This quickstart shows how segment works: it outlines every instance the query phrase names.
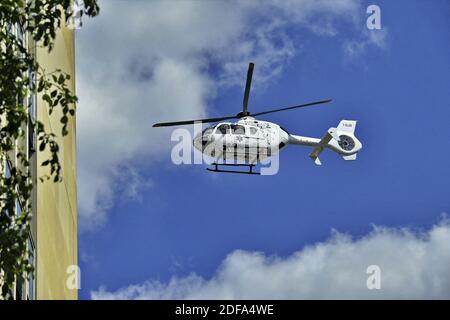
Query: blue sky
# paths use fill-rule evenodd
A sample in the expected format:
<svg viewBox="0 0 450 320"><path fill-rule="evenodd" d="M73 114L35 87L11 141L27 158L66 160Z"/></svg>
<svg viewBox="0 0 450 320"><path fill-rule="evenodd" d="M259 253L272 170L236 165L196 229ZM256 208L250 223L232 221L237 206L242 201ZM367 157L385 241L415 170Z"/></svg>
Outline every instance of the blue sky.
<svg viewBox="0 0 450 320"><path fill-rule="evenodd" d="M322 154L322 167L316 167L308 157L310 148L290 146L281 152L279 174L272 176L222 175L208 173L202 165L176 166L170 162L170 149L160 146L171 143L167 135L152 139L159 134L151 125L158 121L192 118L188 113L174 114L175 119L166 114L146 119L148 143L143 148L162 148L158 154L133 153L110 166L114 177L108 203L103 209L101 224L79 234L79 256L82 278L80 298L87 299L101 287L110 292L151 280L164 284L174 277L184 278L193 273L205 279L213 277L227 255L238 249L285 258L307 246L327 241L334 229L359 239L372 231L374 225L395 228L407 227L417 230L428 230L441 221L442 215L450 211L450 151L448 126L450 117L450 19L450 2L444 1L363 1L358 3L359 22L350 22L337 16L331 21L336 34L324 36L293 20L279 30L293 44L294 50L275 63L284 69L270 79L258 82L250 97L250 110L254 111L328 98L334 99L331 104L274 114L261 119L278 123L294 134L321 137L329 127L336 126L342 118L358 120L356 135L364 145L355 162L345 162L329 150ZM236 114L241 107L245 77L244 70L239 83L219 86L206 82L216 94L204 96L205 110L194 110L194 117L205 111L208 115ZM382 29L386 34L381 46L371 42L369 32L382 32L365 30L366 8L371 3L381 7ZM202 75L213 81L220 81L221 63L229 58L215 56L215 49L208 53L196 53L207 68L201 69ZM87 44L103 34L88 35L90 28L101 28L100 21L87 21L84 29L78 31L78 40ZM349 41L368 42L357 53L351 54L344 48ZM87 68L80 60L83 56L92 55L83 43L77 51L80 74ZM256 58L255 77L263 80L264 59L264 55ZM272 20L266 16L252 25L267 24ZM153 73L152 59L142 63ZM133 127L119 127L125 136ZM110 92L106 102L114 100L115 92ZM89 165L82 155L79 166ZM129 6L141 5L140 1L129 1ZM328 13L318 11L318 21ZM128 187L138 181L137 191ZM108 17L108 6L100 14ZM82 104L85 89L81 89L80 95ZM177 95L177 87L173 87L173 95ZM251 31L245 37L254 37ZM185 108L182 104L173 108Z"/></svg>

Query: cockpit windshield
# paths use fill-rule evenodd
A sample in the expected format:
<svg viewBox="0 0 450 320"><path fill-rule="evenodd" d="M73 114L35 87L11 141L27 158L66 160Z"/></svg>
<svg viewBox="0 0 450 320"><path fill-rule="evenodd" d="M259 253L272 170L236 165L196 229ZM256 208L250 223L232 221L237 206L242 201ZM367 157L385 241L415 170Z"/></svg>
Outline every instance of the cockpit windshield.
<svg viewBox="0 0 450 320"><path fill-rule="evenodd" d="M209 127L205 129L202 131L202 135L205 136L211 135L214 129L214 126L210 127Z"/></svg>
<svg viewBox="0 0 450 320"><path fill-rule="evenodd" d="M231 125L232 134L239 135L245 135L245 127L241 125Z"/></svg>
<svg viewBox="0 0 450 320"><path fill-rule="evenodd" d="M216 134L220 134L222 135L229 134L230 130L230 128L229 124L222 124L217 127Z"/></svg>

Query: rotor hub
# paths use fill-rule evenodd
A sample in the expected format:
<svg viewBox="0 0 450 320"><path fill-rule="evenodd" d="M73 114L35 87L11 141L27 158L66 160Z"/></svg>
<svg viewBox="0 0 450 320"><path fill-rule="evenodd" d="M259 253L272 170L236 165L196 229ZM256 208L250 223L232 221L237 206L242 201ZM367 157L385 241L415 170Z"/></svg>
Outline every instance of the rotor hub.
<svg viewBox="0 0 450 320"><path fill-rule="evenodd" d="M236 116L237 118L241 118L245 117L250 116L250 112L246 111L244 111L246 112L243 111L239 112Z"/></svg>

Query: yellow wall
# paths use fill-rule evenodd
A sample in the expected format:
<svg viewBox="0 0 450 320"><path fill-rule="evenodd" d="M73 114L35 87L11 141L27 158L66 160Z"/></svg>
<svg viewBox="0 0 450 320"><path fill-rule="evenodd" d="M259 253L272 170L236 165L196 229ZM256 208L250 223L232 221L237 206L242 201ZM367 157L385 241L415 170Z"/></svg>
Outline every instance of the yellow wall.
<svg viewBox="0 0 450 320"><path fill-rule="evenodd" d="M77 265L77 205L76 182L76 150L75 117L69 117L68 135L62 138L61 131L62 126L59 120L61 116L59 109L50 116L46 105L39 95L37 103L37 119L44 123L46 130L54 132L57 136L60 149L59 157L63 168L63 181L55 184L51 181L41 182L37 178L36 197L36 212L34 217L36 229L36 299L78 299L77 290L67 288L66 283L68 276L66 272L68 267L72 265ZM54 49L50 54L44 49L38 48L36 53L38 62L48 73L57 69L61 69L71 75L70 86L75 93L75 68L74 31L64 28L58 32ZM47 174L48 167L40 167L41 163L48 158L48 151L38 152L36 154L37 160L37 177Z"/></svg>

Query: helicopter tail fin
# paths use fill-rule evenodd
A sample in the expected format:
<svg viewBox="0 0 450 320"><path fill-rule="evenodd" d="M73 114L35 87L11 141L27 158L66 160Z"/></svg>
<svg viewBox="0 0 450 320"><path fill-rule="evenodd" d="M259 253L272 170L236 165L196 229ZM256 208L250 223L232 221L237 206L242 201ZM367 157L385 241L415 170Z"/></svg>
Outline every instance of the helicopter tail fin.
<svg viewBox="0 0 450 320"><path fill-rule="evenodd" d="M351 120L341 120L336 130L337 131L342 134L348 134L353 135L355 130L357 121Z"/></svg>
<svg viewBox="0 0 450 320"><path fill-rule="evenodd" d="M351 120L342 120L336 128L330 128L313 150L309 155L316 165L322 165L319 156L325 148L329 148L337 153L346 161L356 160L357 152L363 147L359 140L355 137L354 133L357 121Z"/></svg>

